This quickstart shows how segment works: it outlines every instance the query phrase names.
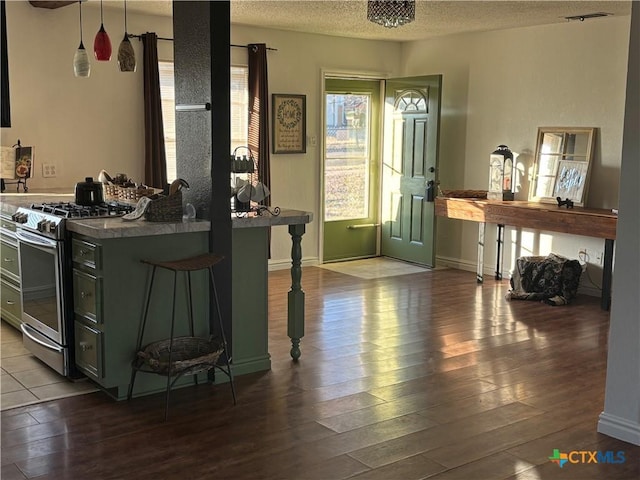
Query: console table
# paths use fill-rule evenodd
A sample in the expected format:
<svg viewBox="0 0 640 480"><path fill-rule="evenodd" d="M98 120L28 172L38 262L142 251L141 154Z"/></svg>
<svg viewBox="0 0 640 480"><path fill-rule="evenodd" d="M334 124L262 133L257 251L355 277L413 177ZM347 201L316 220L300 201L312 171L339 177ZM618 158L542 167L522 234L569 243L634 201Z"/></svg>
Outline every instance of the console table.
<svg viewBox="0 0 640 480"><path fill-rule="evenodd" d="M435 201L435 215L449 218L473 221L479 223L478 246L477 279L480 284L483 280L484 246L485 227L486 223L496 224L498 228L496 259L496 280L502 279L504 226L511 226L600 238L605 239L604 260L602 282L601 307L606 310L610 308L614 241L616 237L617 216L609 210L577 207L570 209L549 204L521 201L498 201L481 199L437 197Z"/></svg>

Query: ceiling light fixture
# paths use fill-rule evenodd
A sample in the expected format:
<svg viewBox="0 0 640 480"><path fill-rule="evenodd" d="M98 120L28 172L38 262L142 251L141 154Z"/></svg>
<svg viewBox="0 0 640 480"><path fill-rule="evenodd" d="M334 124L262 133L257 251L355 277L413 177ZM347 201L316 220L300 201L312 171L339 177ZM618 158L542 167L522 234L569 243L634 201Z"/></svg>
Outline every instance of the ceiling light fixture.
<svg viewBox="0 0 640 480"><path fill-rule="evenodd" d="M415 0L407 0L403 1L397 0L368 0L367 13L367 19L372 22L379 24L387 28L395 28L412 22L415 18Z"/></svg>
<svg viewBox="0 0 640 480"><path fill-rule="evenodd" d="M95 37L94 42L94 53L96 60L101 61L109 61L111 57L112 49L110 39L104 27L103 22L103 0L100 1L101 26Z"/></svg>
<svg viewBox="0 0 640 480"><path fill-rule="evenodd" d="M124 12L125 30L124 37L119 47L117 57L119 69L122 72L136 72L136 63L135 52L129 39L127 28L127 7L126 9L127 2L124 0Z"/></svg>
<svg viewBox="0 0 640 480"><path fill-rule="evenodd" d="M74 75L77 77L89 77L91 65L90 64L88 55L83 44L82 27L82 1L79 1L80 35L80 42L79 46L74 55L73 63L74 71Z"/></svg>

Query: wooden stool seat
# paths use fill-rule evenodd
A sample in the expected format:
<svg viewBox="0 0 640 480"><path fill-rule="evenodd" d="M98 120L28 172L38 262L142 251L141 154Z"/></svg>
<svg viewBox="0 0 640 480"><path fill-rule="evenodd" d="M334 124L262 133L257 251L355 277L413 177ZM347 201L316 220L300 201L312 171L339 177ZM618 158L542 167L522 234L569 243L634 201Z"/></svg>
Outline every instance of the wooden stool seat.
<svg viewBox="0 0 640 480"><path fill-rule="evenodd" d="M143 263L175 271L195 271L212 267L224 259L225 257L211 253L207 253L197 256L178 260L168 261L142 260L140 261Z"/></svg>

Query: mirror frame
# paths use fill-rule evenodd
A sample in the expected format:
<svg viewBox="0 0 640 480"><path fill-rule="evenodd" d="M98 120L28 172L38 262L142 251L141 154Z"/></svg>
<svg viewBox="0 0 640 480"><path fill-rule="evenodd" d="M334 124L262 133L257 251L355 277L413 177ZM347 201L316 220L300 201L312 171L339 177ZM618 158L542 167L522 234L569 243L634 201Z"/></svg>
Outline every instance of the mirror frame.
<svg viewBox="0 0 640 480"><path fill-rule="evenodd" d="M584 206L587 197L591 167L594 151L597 127L539 127L538 131L532 178L529 191L529 201L534 202L550 203L557 204L556 197L560 196L562 200L570 199L575 206ZM538 189L540 179L541 158L549 155L556 158L547 179L553 183L553 196L540 196L536 194ZM586 150L584 153L566 152L567 138L571 135L587 134ZM561 180L558 176L563 166L582 177L580 184L569 189L562 190ZM562 142L557 153L543 153L543 142L546 134L562 134Z"/></svg>

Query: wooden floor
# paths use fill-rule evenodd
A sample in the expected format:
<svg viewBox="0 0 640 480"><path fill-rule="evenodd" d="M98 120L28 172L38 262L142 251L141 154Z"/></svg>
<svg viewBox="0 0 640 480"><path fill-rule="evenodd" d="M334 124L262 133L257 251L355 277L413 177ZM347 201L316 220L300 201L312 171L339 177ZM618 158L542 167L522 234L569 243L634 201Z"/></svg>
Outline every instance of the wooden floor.
<svg viewBox="0 0 640 480"><path fill-rule="evenodd" d="M508 284L491 280L478 287L473 273L449 269L369 280L314 267L303 268L307 324L299 363L291 362L286 334L286 295L291 279L287 270L270 273L270 344L272 371L237 377L238 405L233 407L228 385L202 385L173 392L169 422L163 422L163 394L116 403L100 392L2 412L2 479L42 478L51 479L347 479L492 479L640 479L640 448L597 433L596 426L604 401L608 319L597 298L580 296L571 306L553 307L534 302L503 300ZM564 454L573 451L624 452L624 464L565 464L562 468L549 460L555 448Z"/></svg>

